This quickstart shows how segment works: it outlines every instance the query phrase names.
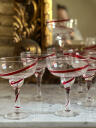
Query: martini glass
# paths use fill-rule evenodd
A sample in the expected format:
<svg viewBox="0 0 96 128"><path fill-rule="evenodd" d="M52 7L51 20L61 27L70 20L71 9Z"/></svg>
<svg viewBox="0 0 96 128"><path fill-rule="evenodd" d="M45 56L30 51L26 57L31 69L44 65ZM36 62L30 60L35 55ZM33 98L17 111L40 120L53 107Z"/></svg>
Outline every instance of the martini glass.
<svg viewBox="0 0 96 128"><path fill-rule="evenodd" d="M19 57L2 57L4 58L0 58L0 77L6 79L10 80L9 81L9 83L13 89L15 93L15 99L14 103L15 101L14 110L12 112L8 112L4 117L8 119L17 120L25 118L29 115L29 113L23 112L20 105L20 101L19 97L20 93L20 89L24 82L24 79L34 74L36 69L37 63L37 59L22 57L23 58Z"/></svg>
<svg viewBox="0 0 96 128"><path fill-rule="evenodd" d="M49 31L51 34L53 42L53 45L55 45L57 52L59 48L59 51L63 51L64 47L67 43L70 43L70 41L66 40L67 39L65 38L70 39L70 36L73 31L74 31L73 28L73 23L70 22L72 20L68 19L63 19L65 20L52 20L47 22L47 26L49 30ZM72 24L70 26L69 22L70 23Z"/></svg>
<svg viewBox="0 0 96 128"><path fill-rule="evenodd" d="M57 50L59 47L59 50L64 50L64 48L68 48L66 49L72 48L72 47L73 44L74 45L75 45L75 47L74 47L73 48L77 48L76 47L77 44L77 46L80 45L80 46L79 50L82 46L83 48L83 43L82 38L77 35L79 34L76 34L76 30L78 30L77 27L77 20L75 19L64 19L62 20L52 20L47 22L47 26L51 34L53 40L53 44L57 47Z"/></svg>
<svg viewBox="0 0 96 128"><path fill-rule="evenodd" d="M70 107L70 93L71 87L75 80L75 77L83 75L87 71L88 65L87 61L84 59L78 58L80 57L73 54L67 54L69 53L65 54L62 56L58 56L48 57L47 60L47 66L49 70L51 73L52 74L56 76L61 78L61 83L62 83L64 88L66 92L66 103L64 109L65 110L57 111L55 114L59 116L68 117L73 117L78 115L79 113L75 111L72 111Z"/></svg>
<svg viewBox="0 0 96 128"><path fill-rule="evenodd" d="M87 86L87 94L86 99L80 104L88 107L96 106L96 103L94 102L94 98L93 98L91 90L92 86L92 81L95 75L96 71L96 52L92 50L93 51L90 51L86 53L85 53L84 57L88 58L88 60L89 66L87 71L84 75L83 73L83 76L86 82Z"/></svg>
<svg viewBox="0 0 96 128"><path fill-rule="evenodd" d="M34 58L34 57L38 58L38 62L37 67L35 72L35 76L37 80L37 94L35 98L35 100L40 101L42 101L42 95L41 84L43 75L45 71L46 65L46 58L50 56L54 56L54 53L52 52L51 51L50 55L47 55L46 51L42 51L42 53L40 54L34 54L30 52L22 52L21 55L22 57L26 55L26 56L30 58Z"/></svg>

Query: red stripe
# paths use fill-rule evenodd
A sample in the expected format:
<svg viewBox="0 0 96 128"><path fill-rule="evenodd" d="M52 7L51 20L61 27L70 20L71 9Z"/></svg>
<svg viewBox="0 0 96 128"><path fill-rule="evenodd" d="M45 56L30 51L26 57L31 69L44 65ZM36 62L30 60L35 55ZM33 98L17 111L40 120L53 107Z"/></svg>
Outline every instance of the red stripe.
<svg viewBox="0 0 96 128"><path fill-rule="evenodd" d="M40 60L40 59L44 59L48 57L56 55L55 54L54 52L53 54L42 57L37 58Z"/></svg>
<svg viewBox="0 0 96 128"><path fill-rule="evenodd" d="M15 108L21 108L19 106L15 106Z"/></svg>
<svg viewBox="0 0 96 128"><path fill-rule="evenodd" d="M21 80L15 81L17 82L13 81L10 83L11 85L16 84L22 81L24 79L19 79Z"/></svg>
<svg viewBox="0 0 96 128"><path fill-rule="evenodd" d="M75 57L81 59L85 59L85 58L79 55L76 55L76 53L64 53L64 55L69 55L73 57Z"/></svg>
<svg viewBox="0 0 96 128"><path fill-rule="evenodd" d="M15 103L17 101L20 93L19 92L16 96Z"/></svg>
<svg viewBox="0 0 96 128"><path fill-rule="evenodd" d="M88 69L88 71L95 71L96 69L96 68L94 69Z"/></svg>
<svg viewBox="0 0 96 128"><path fill-rule="evenodd" d="M62 83L63 84L65 85L66 84L74 80L74 76L73 78L67 81Z"/></svg>
<svg viewBox="0 0 96 128"><path fill-rule="evenodd" d="M65 73L78 71L84 69L88 67L90 65L86 65L83 67L77 68L69 70L59 71L54 71L50 70L50 72L55 73Z"/></svg>
<svg viewBox="0 0 96 128"><path fill-rule="evenodd" d="M36 68L36 70L41 70L43 68Z"/></svg>
<svg viewBox="0 0 96 128"><path fill-rule="evenodd" d="M37 61L31 65L19 70L9 73L4 74L0 74L0 76L8 76L16 74L27 70L28 69L32 68L33 66L37 64Z"/></svg>
<svg viewBox="0 0 96 128"><path fill-rule="evenodd" d="M92 46L90 46L83 49L88 50L96 48L96 45Z"/></svg>
<svg viewBox="0 0 96 128"><path fill-rule="evenodd" d="M96 57L90 57L90 59L92 59L96 60Z"/></svg>
<svg viewBox="0 0 96 128"><path fill-rule="evenodd" d="M38 57L38 60L47 58L48 57L56 55L55 54L54 52L53 54L44 56L45 57ZM29 56L31 57L27 57L27 58L31 58L36 59L35 57ZM26 62L26 61L25 60L25 62Z"/></svg>
<svg viewBox="0 0 96 128"><path fill-rule="evenodd" d="M65 19L61 20L58 20L48 21L47 24L50 23L56 22L55 23L61 22L65 22L71 20L69 19Z"/></svg>

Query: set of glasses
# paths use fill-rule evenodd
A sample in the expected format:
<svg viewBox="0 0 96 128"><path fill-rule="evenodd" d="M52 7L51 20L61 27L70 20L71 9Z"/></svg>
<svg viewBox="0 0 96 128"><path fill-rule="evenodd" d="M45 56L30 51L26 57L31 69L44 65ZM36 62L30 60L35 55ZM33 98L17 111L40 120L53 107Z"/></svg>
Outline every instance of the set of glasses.
<svg viewBox="0 0 96 128"><path fill-rule="evenodd" d="M62 85L66 93L66 102L65 106L63 110L57 111L54 114L58 116L68 117L72 117L80 114L74 110L72 111L70 105L71 107L70 100L70 94L71 88L75 81L76 77L84 78L87 83L88 94L87 98L83 101L82 101L81 105L86 105L88 106L92 105L93 101L90 95L89 94L91 86L91 82L95 75L96 67L96 46L89 47L84 49L83 52L76 51L72 49L70 50L63 50L64 46L66 43L71 44L73 40L72 41L72 36L74 32L74 20L70 20L68 19L66 20L62 20L58 21L56 20L48 21L47 24L49 30L52 34L53 41L56 46L54 44L54 48L49 48L45 51L41 53L37 54L35 54L31 52L24 52L20 53L20 56L16 57L6 57L0 58L0 77L6 79L8 79L10 85L13 89L15 93L15 103L13 112L9 112L8 114L4 115L5 118L10 119L21 119L25 118L29 116L29 112L25 112L21 109L19 96L20 94L20 90L24 82L24 79L29 77L33 75L35 75L35 76L37 80L37 91L36 100L42 100L42 96L41 85L43 75L45 71L45 68L49 68L48 69L52 75L59 77ZM58 45L60 47L55 47Z"/></svg>

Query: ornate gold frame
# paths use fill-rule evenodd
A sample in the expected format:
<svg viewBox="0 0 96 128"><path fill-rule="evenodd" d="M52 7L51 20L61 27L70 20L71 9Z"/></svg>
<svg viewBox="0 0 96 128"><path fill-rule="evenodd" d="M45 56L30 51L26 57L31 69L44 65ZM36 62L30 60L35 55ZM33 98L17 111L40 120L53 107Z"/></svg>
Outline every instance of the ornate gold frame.
<svg viewBox="0 0 96 128"><path fill-rule="evenodd" d="M15 0L14 5L14 9L15 15L13 16L14 20L13 26L14 28L14 32L13 37L14 35L14 41L17 43L21 41L26 38L30 38L34 40L39 43L40 46L41 44L41 48L44 49L50 46L51 44L52 46L52 38L50 33L47 28L46 23L46 21L52 19L52 0L25 0L28 2L23 3L23 0ZM32 12L31 19L30 18L30 13L29 15L27 11L26 12L27 5L30 9L30 12Z"/></svg>

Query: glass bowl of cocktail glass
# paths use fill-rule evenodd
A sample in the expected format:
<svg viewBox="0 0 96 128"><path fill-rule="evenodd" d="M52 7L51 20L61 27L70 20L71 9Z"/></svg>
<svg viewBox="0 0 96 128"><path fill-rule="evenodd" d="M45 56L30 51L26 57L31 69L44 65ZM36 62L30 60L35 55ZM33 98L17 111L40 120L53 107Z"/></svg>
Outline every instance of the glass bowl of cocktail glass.
<svg viewBox="0 0 96 128"><path fill-rule="evenodd" d="M55 20L47 21L47 25L50 32L52 32L53 35L57 37L58 35L62 35L62 36L67 33L72 32L72 30L71 30L69 25L68 27L68 23L70 22L70 19L66 19L62 20Z"/></svg>
<svg viewBox="0 0 96 128"><path fill-rule="evenodd" d="M50 56L54 56L55 54L56 53L52 52L51 53L47 55L47 51L43 51L39 54L35 54L31 52L23 52L21 53L21 57L27 56L29 58L36 58L34 57L38 58L38 62L35 73L34 76L35 74L37 84L36 85L36 94L33 100L35 101L33 102L35 102L39 105L39 109L33 110L37 113L44 114L46 113L49 113L49 111L51 107L51 105L46 102L46 100L47 96L43 95L42 91L42 87L41 82L42 84L42 78L45 71L46 65L46 58Z"/></svg>
<svg viewBox="0 0 96 128"><path fill-rule="evenodd" d="M70 91L71 87L75 80L75 77L80 76L86 73L88 67L88 63L87 63L86 59L80 58L73 54L66 53L68 54L65 54L61 56L55 56L57 55L50 57L48 57L47 60L47 68L49 69L50 73L56 76L61 78L61 83L62 83L64 88L66 92L66 103L64 109L65 110L58 111L54 114L59 116L70 117L76 116L80 113L71 110L70 105Z"/></svg>
<svg viewBox="0 0 96 128"><path fill-rule="evenodd" d="M21 109L19 96L20 92L20 89L24 82L24 79L28 77L29 77L34 74L36 69L37 63L37 58L30 58L22 57L21 59L21 55L19 58L19 56L17 57L6 57L0 58L0 77L6 79L10 80L9 81L9 83L14 90L15 94L15 101L14 110L4 115L5 118L15 120L15 119L17 120L25 118L30 115L29 114L28 112L25 112Z"/></svg>
<svg viewBox="0 0 96 128"><path fill-rule="evenodd" d="M75 24L74 25L75 20L71 19L65 19L63 20L55 20L47 21L47 26L50 33L50 36L52 36L52 40L53 44L57 47L57 50L59 47L59 51L61 49L62 50L67 42L68 43L70 44L70 41L66 40L66 37L68 39L72 38L70 37L72 32L74 31L73 28L73 27Z"/></svg>

